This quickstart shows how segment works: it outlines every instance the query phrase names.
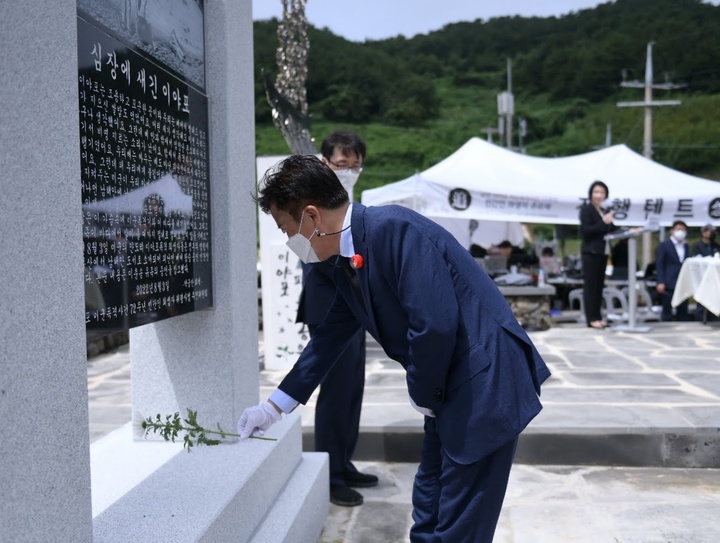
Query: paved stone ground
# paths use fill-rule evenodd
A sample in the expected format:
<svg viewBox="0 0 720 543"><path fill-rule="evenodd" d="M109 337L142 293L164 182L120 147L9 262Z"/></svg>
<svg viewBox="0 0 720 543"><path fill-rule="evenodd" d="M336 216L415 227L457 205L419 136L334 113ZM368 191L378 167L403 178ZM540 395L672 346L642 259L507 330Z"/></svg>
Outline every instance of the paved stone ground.
<svg viewBox="0 0 720 543"><path fill-rule="evenodd" d="M523 434L495 541L501 543L606 543L715 543L720 541L720 430L720 329L695 323L656 323L648 334L593 330L577 325L564 325L530 334L554 373L542 392L545 409ZM369 344L366 391L362 418L359 468L380 475L380 486L362 490L366 504L353 508L331 507L320 543L405 543L411 520L410 495L423 419L408 405L402 368L387 359L377 345ZM92 441L130 420L130 367L127 347L88 361L88 382ZM262 397L266 397L281 378L284 372L261 372ZM306 441L311 444L313 400L302 411Z"/></svg>
<svg viewBox="0 0 720 543"><path fill-rule="evenodd" d="M708 469L642 468L570 466L536 466L516 464L512 470L507 493L494 541L500 543L716 543L720 540L720 470ZM410 500L415 464L358 462L359 469L377 474L381 480L379 487L362 490L366 501L361 507L347 508L331 505L328 518L319 543L406 543L412 522Z"/></svg>

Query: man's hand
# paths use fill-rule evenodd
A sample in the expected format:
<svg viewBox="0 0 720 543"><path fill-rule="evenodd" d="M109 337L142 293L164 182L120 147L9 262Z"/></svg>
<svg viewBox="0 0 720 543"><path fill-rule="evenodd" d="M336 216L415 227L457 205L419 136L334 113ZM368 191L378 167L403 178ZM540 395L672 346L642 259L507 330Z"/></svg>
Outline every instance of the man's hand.
<svg viewBox="0 0 720 543"><path fill-rule="evenodd" d="M256 406L249 407L244 410L240 417L237 428L242 440L249 438L251 435L262 436L267 429L273 424L281 419L281 414L275 406L267 401L264 401Z"/></svg>

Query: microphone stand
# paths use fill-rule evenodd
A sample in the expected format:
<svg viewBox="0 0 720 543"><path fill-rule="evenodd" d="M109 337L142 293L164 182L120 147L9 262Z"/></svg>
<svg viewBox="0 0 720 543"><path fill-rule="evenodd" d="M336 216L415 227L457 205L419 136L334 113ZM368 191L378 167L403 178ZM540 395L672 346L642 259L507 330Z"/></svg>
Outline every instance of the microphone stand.
<svg viewBox="0 0 720 543"><path fill-rule="evenodd" d="M620 325L611 327L613 330L640 333L646 333L652 330L651 326L636 326L637 306L637 280L636 276L637 258L636 250L637 246L637 237L647 232L655 231L659 228L652 224L637 230L626 230L608 234L603 238L607 240L628 239L628 321L628 325Z"/></svg>

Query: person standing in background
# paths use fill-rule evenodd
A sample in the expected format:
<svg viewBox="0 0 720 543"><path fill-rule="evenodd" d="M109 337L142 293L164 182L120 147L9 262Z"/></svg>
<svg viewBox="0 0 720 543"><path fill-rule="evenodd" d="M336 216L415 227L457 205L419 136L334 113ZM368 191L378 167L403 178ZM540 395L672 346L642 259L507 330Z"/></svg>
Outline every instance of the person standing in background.
<svg viewBox="0 0 720 543"><path fill-rule="evenodd" d="M351 487L370 487L378 484L378 478L374 475L359 472L351 461L358 440L361 409L364 391L366 347L364 329L355 334L338 362L326 376L322 383L316 404L314 428L315 438L315 451L328 452L330 467L330 501L337 505L350 507L363 504L363 496ZM336 293L332 263L321 262L313 264L303 264L303 289L300 296L297 320L306 324L312 338L333 303ZM335 131L326 137L321 144L322 161L332 169L349 195L358 178L366 155L366 144L356 133L344 131Z"/></svg>
<svg viewBox="0 0 720 543"><path fill-rule="evenodd" d="M657 292L661 295L662 310L661 321L671 321L673 313L671 302L676 284L683 261L690 256L688 244L686 243L687 231L687 224L680 220L673 222L670 233L670 237L659 244L656 251ZM688 301L686 300L676 307L676 316L678 321L688 321Z"/></svg>
<svg viewBox="0 0 720 543"><path fill-rule="evenodd" d="M691 253L692 256L714 256L714 254L720 252L720 245L715 241L716 235L716 227L712 224L708 223L701 228L701 240L697 242L692 246Z"/></svg>
<svg viewBox="0 0 720 543"><path fill-rule="evenodd" d="M607 323L601 318L601 305L609 247L609 243L604 239L605 235L617 229L613 222L613 212L604 210L601 205L609 196L609 190L606 184L596 179L590 186L588 194L589 202L582 205L579 213L581 241L581 250L583 281L583 304L587 326L598 329L607 328Z"/></svg>
<svg viewBox="0 0 720 543"><path fill-rule="evenodd" d="M701 228L701 240L694 244L691 249L691 254L693 257L698 256L713 256L717 253L720 253L720 245L715 241L716 235L716 227L712 224L708 223ZM698 303L696 305L695 320L699 322L710 321L717 321L718 317L707 311L705 307Z"/></svg>

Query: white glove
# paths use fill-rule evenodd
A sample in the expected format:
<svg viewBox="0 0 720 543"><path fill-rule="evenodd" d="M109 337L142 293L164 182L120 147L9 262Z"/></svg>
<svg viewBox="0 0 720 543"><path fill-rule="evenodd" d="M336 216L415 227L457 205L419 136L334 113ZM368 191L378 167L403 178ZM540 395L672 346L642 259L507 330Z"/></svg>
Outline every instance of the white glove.
<svg viewBox="0 0 720 543"><path fill-rule="evenodd" d="M434 412L430 409L428 408L422 407L416 404L413 399L409 395L409 399L412 406L415 410L422 414L426 416L432 417L436 417L435 416Z"/></svg>
<svg viewBox="0 0 720 543"><path fill-rule="evenodd" d="M244 410L240 417L237 428L242 440L249 438L251 435L262 436L267 429L273 424L281 419L281 415L274 406L267 401L264 401L256 406L249 407Z"/></svg>

